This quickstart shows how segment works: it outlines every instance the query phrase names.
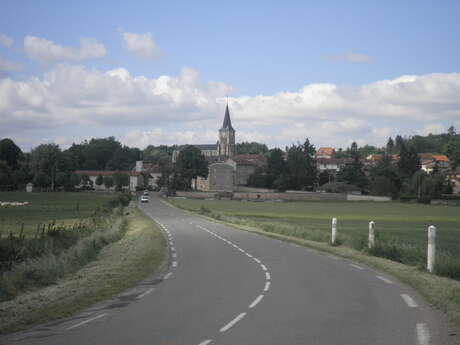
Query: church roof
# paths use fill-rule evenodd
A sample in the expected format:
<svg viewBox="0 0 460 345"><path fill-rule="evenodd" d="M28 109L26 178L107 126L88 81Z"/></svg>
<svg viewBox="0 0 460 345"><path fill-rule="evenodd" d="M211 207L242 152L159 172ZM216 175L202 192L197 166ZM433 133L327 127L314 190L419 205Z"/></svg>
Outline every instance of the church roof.
<svg viewBox="0 0 460 345"><path fill-rule="evenodd" d="M229 113L228 104L227 104L224 118L223 125L221 129L225 129L234 130L231 124L230 114Z"/></svg>

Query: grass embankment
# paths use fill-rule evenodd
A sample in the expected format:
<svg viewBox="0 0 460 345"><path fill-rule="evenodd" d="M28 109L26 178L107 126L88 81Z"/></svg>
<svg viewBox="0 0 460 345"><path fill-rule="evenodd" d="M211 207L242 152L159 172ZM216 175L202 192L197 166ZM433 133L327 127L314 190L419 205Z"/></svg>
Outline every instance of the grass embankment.
<svg viewBox="0 0 460 345"><path fill-rule="evenodd" d="M73 192L38 193L16 192L0 192L0 202L29 202L29 204L24 206L14 206L0 207L0 231L4 237L11 232L18 235L24 223L24 236L35 236L38 225L47 224L56 221L57 225L71 225L80 219L89 217L97 210L105 209L116 197L116 193Z"/></svg>
<svg viewBox="0 0 460 345"><path fill-rule="evenodd" d="M0 303L0 333L20 329L31 324L67 316L98 301L106 299L140 281L155 270L161 262L165 252L165 242L161 232L154 222L136 210L129 210L130 214L125 217L126 223L126 232L120 240L103 248L99 254L97 259L75 273L60 280L57 284L23 294L11 301Z"/></svg>
<svg viewBox="0 0 460 345"><path fill-rule="evenodd" d="M363 263L376 269L385 271L418 290L428 301L448 314L451 319L460 324L460 282L424 272L424 263L426 259L427 227L432 224L438 227L437 246L442 258L447 257L449 261L438 262L437 271L457 273L460 265L460 215L458 207L436 206L413 204L387 203L383 204L362 202L355 203L317 202L297 202L289 203L269 202L259 203L234 201L188 200L175 199L169 201L176 206L208 216L243 230L255 232L267 236L327 252ZM368 223L375 220L378 233L377 241L380 241L380 252L368 252L366 239L368 230ZM331 221L331 217L337 217L341 245L333 246L329 245ZM384 256L388 254L391 260L373 255Z"/></svg>

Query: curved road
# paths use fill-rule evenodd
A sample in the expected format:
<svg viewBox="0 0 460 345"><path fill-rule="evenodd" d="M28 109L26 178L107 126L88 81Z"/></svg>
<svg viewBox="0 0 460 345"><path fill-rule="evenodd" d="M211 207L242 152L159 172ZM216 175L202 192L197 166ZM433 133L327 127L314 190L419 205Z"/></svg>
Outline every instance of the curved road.
<svg viewBox="0 0 460 345"><path fill-rule="evenodd" d="M159 272L142 283L111 300L95 305L71 318L54 322L8 337L8 344L87 345L205 345L209 344L230 345L364 345L455 344L444 333L439 314L430 309L413 291L366 267L311 250L216 224L164 204L152 194L150 203L140 205L141 210L160 224L168 241L168 258Z"/></svg>

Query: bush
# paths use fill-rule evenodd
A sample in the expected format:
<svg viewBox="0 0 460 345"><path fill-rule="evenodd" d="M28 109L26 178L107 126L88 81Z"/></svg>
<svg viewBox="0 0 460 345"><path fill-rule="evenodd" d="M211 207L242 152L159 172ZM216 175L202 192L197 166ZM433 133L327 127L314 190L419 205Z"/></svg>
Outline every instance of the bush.
<svg viewBox="0 0 460 345"><path fill-rule="evenodd" d="M399 198L400 201L403 202L407 202L414 201L418 198L417 197L416 195L408 194L401 194Z"/></svg>
<svg viewBox="0 0 460 345"><path fill-rule="evenodd" d="M434 271L437 275L447 277L453 279L460 280L460 262L454 256L449 253L441 253L437 255Z"/></svg>

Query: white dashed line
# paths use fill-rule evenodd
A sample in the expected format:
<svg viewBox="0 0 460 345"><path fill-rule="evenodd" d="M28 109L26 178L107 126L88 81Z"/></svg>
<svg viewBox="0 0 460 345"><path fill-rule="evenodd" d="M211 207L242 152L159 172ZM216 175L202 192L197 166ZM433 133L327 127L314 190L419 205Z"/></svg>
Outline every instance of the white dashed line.
<svg viewBox="0 0 460 345"><path fill-rule="evenodd" d="M266 279L266 280L270 280L271 278L270 273L268 272L265 273Z"/></svg>
<svg viewBox="0 0 460 345"><path fill-rule="evenodd" d="M173 261L172 263L172 267L177 267L177 261Z"/></svg>
<svg viewBox="0 0 460 345"><path fill-rule="evenodd" d="M260 265L263 270L266 271L267 271L267 269L265 265L263 264Z"/></svg>
<svg viewBox="0 0 460 345"><path fill-rule="evenodd" d="M253 256L251 254L247 253L246 252L246 256L247 256L251 258L253 258Z"/></svg>
<svg viewBox="0 0 460 345"><path fill-rule="evenodd" d="M249 308L253 308L254 307L261 301L264 296L265 295L259 295L249 306Z"/></svg>
<svg viewBox="0 0 460 345"><path fill-rule="evenodd" d="M85 324L95 320L103 317L107 315L107 314L104 313L97 316L83 321L66 329L66 330L70 330L81 326Z"/></svg>
<svg viewBox="0 0 460 345"><path fill-rule="evenodd" d="M255 258L254 259L257 263L261 264L261 261L259 259Z"/></svg>
<svg viewBox="0 0 460 345"><path fill-rule="evenodd" d="M265 284L264 289L264 291L268 291L270 287L271 283L272 282L267 281Z"/></svg>
<svg viewBox="0 0 460 345"><path fill-rule="evenodd" d="M417 345L430 345L430 335L429 330L426 324L422 323L417 323L416 325L417 341Z"/></svg>
<svg viewBox="0 0 460 345"><path fill-rule="evenodd" d="M175 247L173 246L171 246L171 251L174 252L175 251Z"/></svg>
<svg viewBox="0 0 460 345"><path fill-rule="evenodd" d="M153 290L154 292L154 288L150 288L143 293L136 298L140 299L151 293Z"/></svg>
<svg viewBox="0 0 460 345"><path fill-rule="evenodd" d="M376 276L377 278L383 281L388 284L392 284L392 281L382 276Z"/></svg>
<svg viewBox="0 0 460 345"><path fill-rule="evenodd" d="M358 265L354 264L351 264L349 265L355 268L360 270L364 270L364 268Z"/></svg>
<svg viewBox="0 0 460 345"><path fill-rule="evenodd" d="M204 341L199 344L200 345L207 345L211 343L213 341L210 339L208 339Z"/></svg>
<svg viewBox="0 0 460 345"><path fill-rule="evenodd" d="M408 306L409 307L413 308L417 307L417 306L416 302L412 299L412 297L406 294L402 294L400 295L404 301Z"/></svg>
<svg viewBox="0 0 460 345"><path fill-rule="evenodd" d="M226 325L219 330L220 332L224 332L231 328L233 326L238 322L245 317L246 313L241 313Z"/></svg>
<svg viewBox="0 0 460 345"><path fill-rule="evenodd" d="M177 254L176 253L172 253L172 257L175 258L177 257Z"/></svg>
<svg viewBox="0 0 460 345"><path fill-rule="evenodd" d="M164 277L163 280L168 280L166 279L170 278L173 273L172 272L168 272Z"/></svg>

